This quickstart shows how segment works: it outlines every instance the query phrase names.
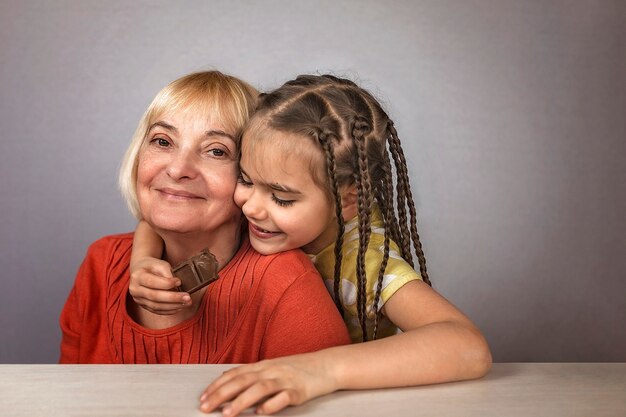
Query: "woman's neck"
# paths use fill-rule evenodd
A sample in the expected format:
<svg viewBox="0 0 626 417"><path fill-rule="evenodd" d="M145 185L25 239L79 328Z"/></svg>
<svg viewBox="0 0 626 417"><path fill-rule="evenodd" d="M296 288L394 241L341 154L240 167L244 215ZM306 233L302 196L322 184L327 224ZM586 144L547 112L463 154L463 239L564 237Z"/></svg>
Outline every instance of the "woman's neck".
<svg viewBox="0 0 626 417"><path fill-rule="evenodd" d="M220 269L226 265L232 258L239 248L241 241L241 230L239 224L235 227L230 227L214 231L209 234L205 232L200 233L180 233L165 231L159 233L162 237L164 241L164 246L163 259L167 261L174 267L189 258L195 255L205 248L215 255Z"/></svg>

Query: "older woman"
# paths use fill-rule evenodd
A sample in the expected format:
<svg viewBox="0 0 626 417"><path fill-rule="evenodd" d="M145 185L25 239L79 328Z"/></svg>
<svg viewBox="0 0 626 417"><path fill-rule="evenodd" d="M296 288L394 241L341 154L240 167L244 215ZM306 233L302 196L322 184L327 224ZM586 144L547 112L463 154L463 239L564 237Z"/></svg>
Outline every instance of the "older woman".
<svg viewBox="0 0 626 417"><path fill-rule="evenodd" d="M164 241L163 260L176 265L205 248L215 255L219 268L219 279L196 293L192 309L183 309L174 316L161 316L136 307L128 295L130 257L133 237L131 233L104 237L91 245L77 275L75 283L63 309L60 322L63 333L60 363L245 363L347 343L349 339L344 325L318 274L306 256L297 250L264 257L253 250L241 229L242 215L232 199L238 174L237 159L239 134L253 109L257 93L252 87L238 79L213 71L188 75L176 80L161 91L146 111L126 153L120 172L120 186L132 212L152 227Z"/></svg>

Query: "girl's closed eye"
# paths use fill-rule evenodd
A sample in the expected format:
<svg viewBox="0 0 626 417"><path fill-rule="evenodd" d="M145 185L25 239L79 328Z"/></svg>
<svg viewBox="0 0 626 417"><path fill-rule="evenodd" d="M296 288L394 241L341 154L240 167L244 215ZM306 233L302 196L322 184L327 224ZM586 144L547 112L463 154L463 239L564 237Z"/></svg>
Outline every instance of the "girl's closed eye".
<svg viewBox="0 0 626 417"><path fill-rule="evenodd" d="M273 192L271 195L272 201L273 201L278 205L282 207L287 207L292 206L295 202L295 200L286 200L278 198Z"/></svg>

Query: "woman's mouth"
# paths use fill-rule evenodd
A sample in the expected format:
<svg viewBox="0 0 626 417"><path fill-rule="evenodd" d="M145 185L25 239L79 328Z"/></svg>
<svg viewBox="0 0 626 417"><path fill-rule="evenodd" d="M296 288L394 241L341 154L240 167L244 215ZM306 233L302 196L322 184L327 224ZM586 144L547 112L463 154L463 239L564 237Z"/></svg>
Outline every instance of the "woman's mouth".
<svg viewBox="0 0 626 417"><path fill-rule="evenodd" d="M156 189L161 195L167 199L172 200L183 200L201 199L202 197L198 195L184 190L180 190L171 188L160 188Z"/></svg>

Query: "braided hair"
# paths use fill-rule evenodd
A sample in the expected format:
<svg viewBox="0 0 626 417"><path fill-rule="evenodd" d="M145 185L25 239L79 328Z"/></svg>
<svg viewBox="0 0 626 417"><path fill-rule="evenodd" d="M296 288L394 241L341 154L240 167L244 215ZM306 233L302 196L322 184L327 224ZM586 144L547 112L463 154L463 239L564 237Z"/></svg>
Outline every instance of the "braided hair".
<svg viewBox="0 0 626 417"><path fill-rule="evenodd" d="M351 81L330 75L301 75L268 94L261 94L257 110L252 119L261 120L269 128L311 140L325 156L325 176L319 185L327 190L330 200L335 206L338 230L335 245L335 258L333 290L335 302L339 310L343 314L340 292L343 238L345 227L342 215L342 205L340 191L342 187L355 186L357 198L359 243L356 268L357 276L357 314L362 331L363 341L368 341L366 301L366 282L365 257L371 234L371 215L375 204L380 208L384 226L384 246L383 257L378 273L374 304L375 309L381 296L384 273L388 262L390 241L396 242L405 261L414 267L413 250L418 260L419 268L423 281L430 285L424 254L417 230L416 212L409 183L409 177L405 158L394 124L374 97ZM376 312L372 337L376 338L380 312Z"/></svg>

